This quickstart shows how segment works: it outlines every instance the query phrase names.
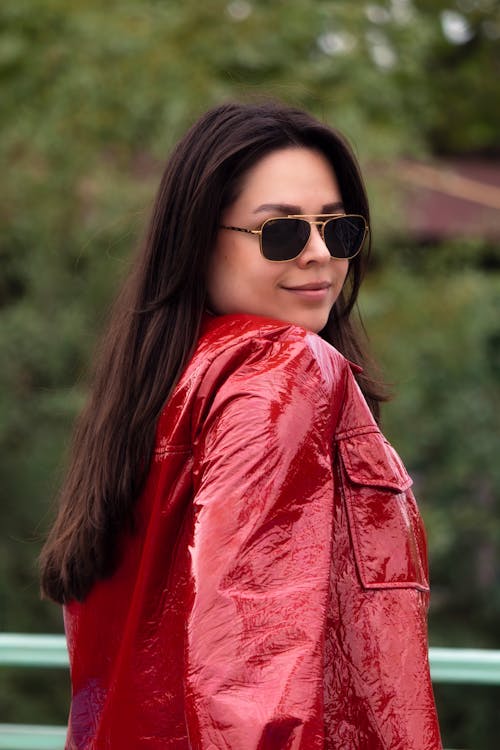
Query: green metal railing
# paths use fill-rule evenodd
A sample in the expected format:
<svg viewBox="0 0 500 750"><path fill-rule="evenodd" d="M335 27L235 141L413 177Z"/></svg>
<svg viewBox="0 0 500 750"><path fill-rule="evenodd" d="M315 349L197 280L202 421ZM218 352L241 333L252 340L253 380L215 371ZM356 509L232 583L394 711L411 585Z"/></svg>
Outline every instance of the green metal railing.
<svg viewBox="0 0 500 750"><path fill-rule="evenodd" d="M432 682L500 685L500 651L491 650L444 648L433 647L429 651ZM65 637L61 635L34 635L0 634L0 666L37 667L57 667L68 668L68 659ZM63 750L66 732L64 727L0 724L0 750Z"/></svg>
<svg viewBox="0 0 500 750"><path fill-rule="evenodd" d="M0 633L0 666L37 667L58 667L67 668L69 664L65 635L31 635ZM66 736L66 728L57 726L22 725L12 724L0 724L0 750L63 750Z"/></svg>

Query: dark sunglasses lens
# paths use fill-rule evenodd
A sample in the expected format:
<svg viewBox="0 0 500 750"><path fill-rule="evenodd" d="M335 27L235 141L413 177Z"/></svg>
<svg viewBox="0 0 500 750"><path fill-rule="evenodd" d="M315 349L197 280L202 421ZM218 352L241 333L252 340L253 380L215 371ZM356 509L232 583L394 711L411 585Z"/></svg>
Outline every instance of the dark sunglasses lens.
<svg viewBox="0 0 500 750"><path fill-rule="evenodd" d="M324 227L324 240L333 258L346 259L351 258L356 255L361 248L365 235L365 230L366 226L363 217L354 215L334 218L327 221Z"/></svg>
<svg viewBox="0 0 500 750"><path fill-rule="evenodd" d="M284 217L270 220L265 223L262 229L262 252L265 258L272 261L281 261L290 260L298 256L307 243L310 233L310 226L308 222L302 219L293 219Z"/></svg>

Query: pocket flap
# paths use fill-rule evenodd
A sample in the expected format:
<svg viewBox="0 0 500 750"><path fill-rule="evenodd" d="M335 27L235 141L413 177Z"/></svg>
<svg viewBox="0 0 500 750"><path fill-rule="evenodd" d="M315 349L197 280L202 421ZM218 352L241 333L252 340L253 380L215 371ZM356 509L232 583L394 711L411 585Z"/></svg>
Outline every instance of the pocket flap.
<svg viewBox="0 0 500 750"><path fill-rule="evenodd" d="M379 431L375 431L352 436L339 440L339 448L345 469L351 481L356 484L383 487L401 492L409 488L412 484L412 480L398 455L389 443Z"/></svg>
<svg viewBox="0 0 500 750"><path fill-rule="evenodd" d="M378 429L344 435L338 440L341 487L345 500L355 559L361 583L367 589L400 588L414 588L428 593L427 550L425 532L418 508L410 488L412 481L398 455Z"/></svg>

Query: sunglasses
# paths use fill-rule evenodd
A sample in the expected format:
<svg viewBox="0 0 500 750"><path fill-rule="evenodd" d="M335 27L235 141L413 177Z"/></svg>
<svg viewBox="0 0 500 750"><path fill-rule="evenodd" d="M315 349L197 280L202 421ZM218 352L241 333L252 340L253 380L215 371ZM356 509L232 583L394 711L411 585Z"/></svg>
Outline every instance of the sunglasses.
<svg viewBox="0 0 500 750"><path fill-rule="evenodd" d="M329 215L325 214L321 220L311 220L305 215L293 215L267 219L262 225L260 229L250 229L232 226L221 225L221 228L250 234L259 235L261 255L266 259L275 262L282 262L291 260L299 256L309 241L312 225L318 226L321 237L329 251L332 258L349 260L355 257L361 250L368 232L368 226L364 217L357 214Z"/></svg>

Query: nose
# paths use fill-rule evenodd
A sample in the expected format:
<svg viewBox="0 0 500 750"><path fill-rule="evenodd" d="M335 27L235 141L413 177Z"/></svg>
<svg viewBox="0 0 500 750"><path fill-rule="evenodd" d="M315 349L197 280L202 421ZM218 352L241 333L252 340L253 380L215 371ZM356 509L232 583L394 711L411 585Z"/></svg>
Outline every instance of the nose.
<svg viewBox="0 0 500 750"><path fill-rule="evenodd" d="M324 264L329 263L331 259L330 253L321 235L320 226L311 223L311 232L307 243L303 250L296 260L300 266L306 266L313 262Z"/></svg>

